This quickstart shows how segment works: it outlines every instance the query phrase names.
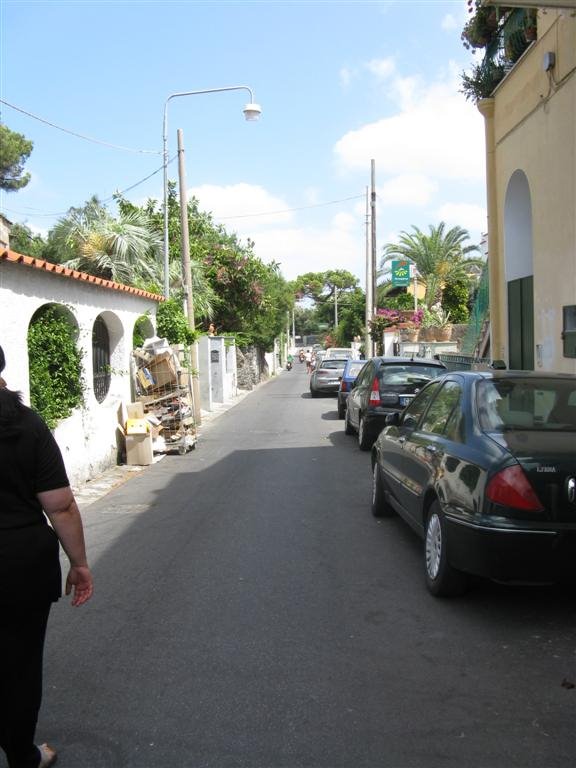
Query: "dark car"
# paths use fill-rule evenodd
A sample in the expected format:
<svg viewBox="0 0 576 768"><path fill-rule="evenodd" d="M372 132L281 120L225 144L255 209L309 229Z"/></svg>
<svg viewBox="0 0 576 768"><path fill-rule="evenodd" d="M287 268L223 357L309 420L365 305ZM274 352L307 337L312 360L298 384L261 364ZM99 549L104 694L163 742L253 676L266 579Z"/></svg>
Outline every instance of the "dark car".
<svg viewBox="0 0 576 768"><path fill-rule="evenodd" d="M328 393L333 394L337 393L339 386L341 377L346 363L346 359L322 359L310 376L310 392L312 397L316 397L320 394Z"/></svg>
<svg viewBox="0 0 576 768"><path fill-rule="evenodd" d="M367 361L363 360L355 360L349 359L347 362L343 372L338 391L338 418L344 419L346 408L346 403L352 386L356 379L358 374Z"/></svg>
<svg viewBox="0 0 576 768"><path fill-rule="evenodd" d="M384 428L387 416L391 413L403 410L429 381L445 373L447 368L439 361L425 358L373 357L367 361L357 377L348 398L345 416L345 434L358 433L359 446L363 450L369 450L380 431Z"/></svg>
<svg viewBox="0 0 576 768"><path fill-rule="evenodd" d="M507 582L549 582L576 576L576 375L504 371L450 373L428 384L403 413L391 416L372 449L373 486L372 511L377 518L398 513L425 540L424 557L427 587L435 595L451 595L464 591L469 574Z"/></svg>

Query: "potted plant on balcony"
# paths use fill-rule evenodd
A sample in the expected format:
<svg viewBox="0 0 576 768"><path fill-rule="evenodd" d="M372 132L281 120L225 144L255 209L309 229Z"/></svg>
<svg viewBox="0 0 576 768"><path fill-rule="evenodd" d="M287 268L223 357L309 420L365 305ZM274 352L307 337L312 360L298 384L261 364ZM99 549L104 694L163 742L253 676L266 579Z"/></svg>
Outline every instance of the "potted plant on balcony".
<svg viewBox="0 0 576 768"><path fill-rule="evenodd" d="M470 73L463 72L461 76L462 87L460 92L465 95L466 99L476 102L486 98L490 98L496 87L505 76L506 70L504 66L491 61L488 61L475 65Z"/></svg>
<svg viewBox="0 0 576 768"><path fill-rule="evenodd" d="M419 331L419 339L422 341L434 341L435 321L433 313L426 306L422 311L422 318Z"/></svg>
<svg viewBox="0 0 576 768"><path fill-rule="evenodd" d="M400 338L402 341L413 342L417 342L419 335L420 327L422 323L423 313L423 309L419 309L405 315L404 321L398 324L400 331Z"/></svg>
<svg viewBox="0 0 576 768"><path fill-rule="evenodd" d="M435 340L439 341L449 341L452 335L453 327L450 321L450 312L439 306L433 310L432 314L433 316Z"/></svg>

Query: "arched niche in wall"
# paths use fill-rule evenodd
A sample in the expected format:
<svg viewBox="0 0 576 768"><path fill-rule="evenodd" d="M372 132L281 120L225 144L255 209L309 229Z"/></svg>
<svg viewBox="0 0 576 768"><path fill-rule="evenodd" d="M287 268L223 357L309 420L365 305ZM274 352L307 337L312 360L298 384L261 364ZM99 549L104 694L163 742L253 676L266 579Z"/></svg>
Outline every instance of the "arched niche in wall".
<svg viewBox="0 0 576 768"><path fill-rule="evenodd" d="M508 332L509 368L534 370L534 318L532 206L529 182L523 170L516 170L510 178L506 192L504 210L504 256L508 309Z"/></svg>
<svg viewBox="0 0 576 768"><path fill-rule="evenodd" d="M84 373L81 352L78 345L80 330L76 317L68 306L54 303L47 303L39 306L30 319L27 336L31 403L34 408L39 411L51 428L55 427L59 421L69 416L74 408L82 405L84 396Z"/></svg>
<svg viewBox="0 0 576 768"><path fill-rule="evenodd" d="M122 375L123 359L123 346L124 334L122 325L118 317L113 312L105 311L97 316L92 326L92 375L94 396L98 403L103 403L110 392L112 379L116 375Z"/></svg>
<svg viewBox="0 0 576 768"><path fill-rule="evenodd" d="M132 347L137 348L141 347L146 339L153 337L155 334L155 330L154 325L151 319L148 315L141 315L136 321L134 325L132 339Z"/></svg>

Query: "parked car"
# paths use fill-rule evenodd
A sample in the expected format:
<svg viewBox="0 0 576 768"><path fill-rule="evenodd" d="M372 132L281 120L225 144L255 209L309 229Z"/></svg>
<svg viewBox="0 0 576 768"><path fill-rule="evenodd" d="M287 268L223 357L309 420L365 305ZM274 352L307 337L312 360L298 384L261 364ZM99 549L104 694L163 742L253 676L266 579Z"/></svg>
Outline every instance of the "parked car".
<svg viewBox="0 0 576 768"><path fill-rule="evenodd" d="M335 394L338 390L342 374L346 363L346 359L323 359L311 373L309 383L311 396L316 398L319 394L328 393Z"/></svg>
<svg viewBox="0 0 576 768"><path fill-rule="evenodd" d="M338 418L343 419L345 415L347 398L354 382L359 372L365 364L366 360L354 360L350 359L347 361L343 372L338 391Z"/></svg>
<svg viewBox="0 0 576 768"><path fill-rule="evenodd" d="M403 410L420 390L432 379L445 373L447 368L439 361L425 358L375 357L368 360L358 375L348 397L345 418L345 434L358 433L359 447L363 450L369 450L385 424L386 418L390 413Z"/></svg>
<svg viewBox="0 0 576 768"><path fill-rule="evenodd" d="M337 358L339 359L344 358L355 359L359 356L357 351L351 347L343 348L339 348L333 347L325 350L325 356L328 358Z"/></svg>
<svg viewBox="0 0 576 768"><path fill-rule="evenodd" d="M464 592L469 574L509 582L547 582L576 576L576 375L503 371L450 373L428 384L404 412L392 415L374 445L371 456L373 475L372 513L378 517L399 514L425 540L424 555L426 585L433 595L449 595Z"/></svg>

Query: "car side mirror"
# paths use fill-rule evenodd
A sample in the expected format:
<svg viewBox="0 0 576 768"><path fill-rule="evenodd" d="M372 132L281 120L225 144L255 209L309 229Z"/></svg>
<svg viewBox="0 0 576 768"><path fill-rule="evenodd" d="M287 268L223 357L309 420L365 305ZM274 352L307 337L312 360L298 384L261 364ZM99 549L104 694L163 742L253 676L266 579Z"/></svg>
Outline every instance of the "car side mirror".
<svg viewBox="0 0 576 768"><path fill-rule="evenodd" d="M400 412L394 412L387 415L385 422L387 426L399 426L400 422Z"/></svg>

